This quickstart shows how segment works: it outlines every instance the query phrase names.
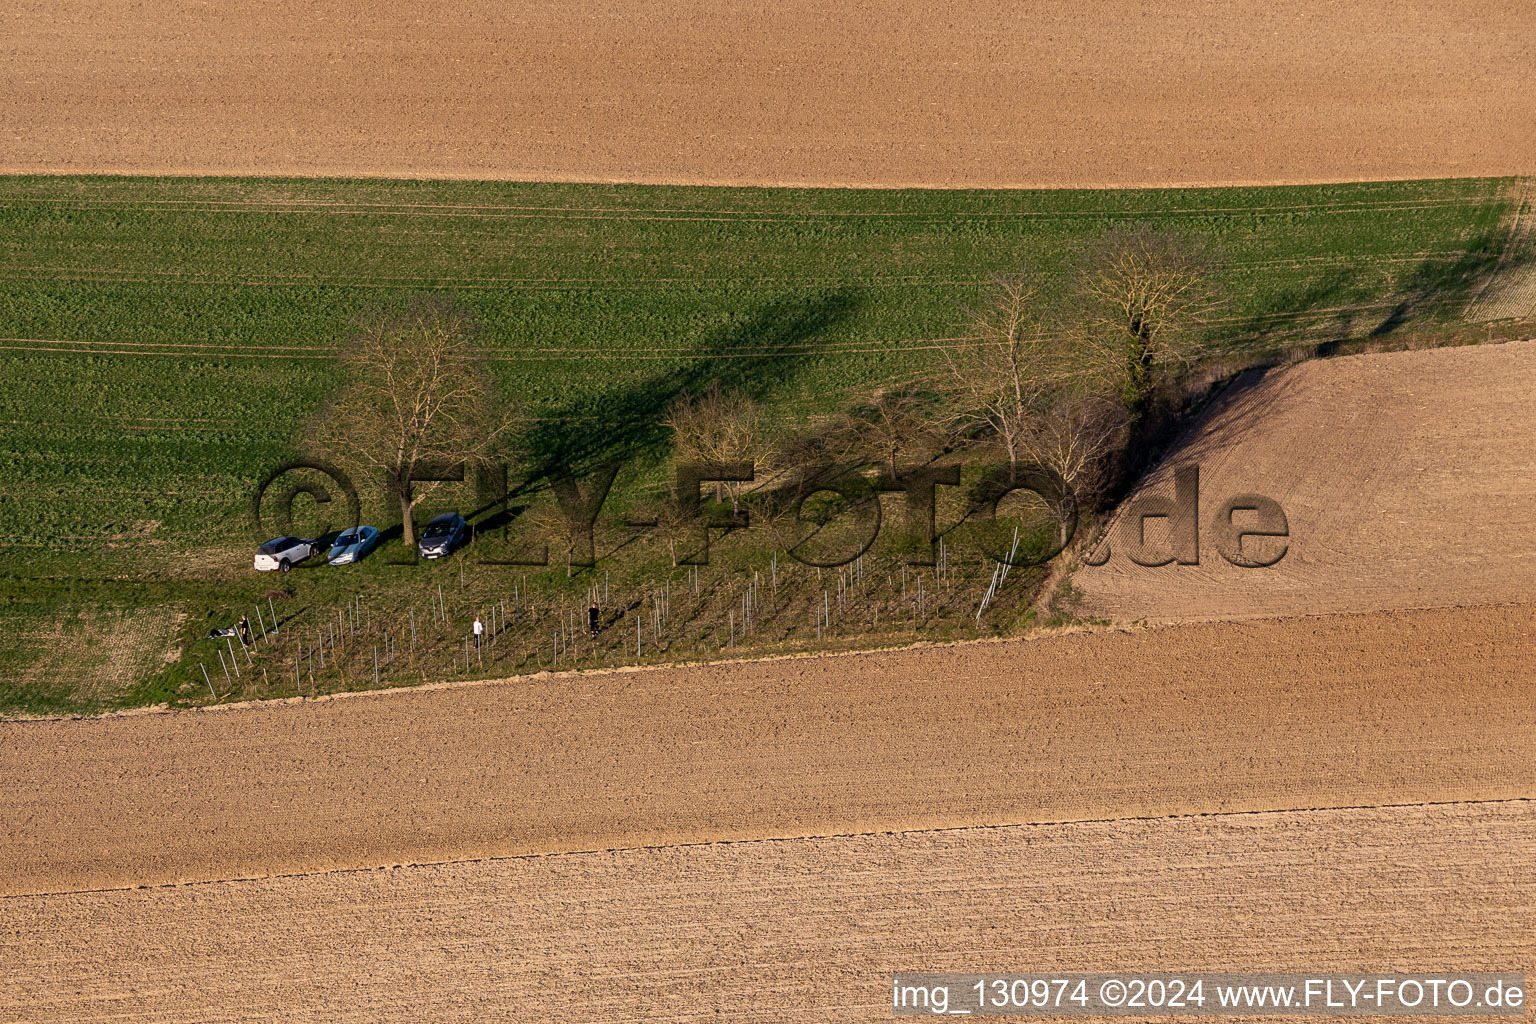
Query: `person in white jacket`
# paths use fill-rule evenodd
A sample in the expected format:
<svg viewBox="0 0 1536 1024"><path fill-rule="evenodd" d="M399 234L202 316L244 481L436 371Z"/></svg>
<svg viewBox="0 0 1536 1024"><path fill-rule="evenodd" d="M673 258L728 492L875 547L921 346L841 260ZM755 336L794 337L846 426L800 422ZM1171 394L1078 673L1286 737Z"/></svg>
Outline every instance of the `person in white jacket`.
<svg viewBox="0 0 1536 1024"><path fill-rule="evenodd" d="M477 614L473 624L473 630L475 649L479 650L481 646L482 637L484 630L484 626Z"/></svg>

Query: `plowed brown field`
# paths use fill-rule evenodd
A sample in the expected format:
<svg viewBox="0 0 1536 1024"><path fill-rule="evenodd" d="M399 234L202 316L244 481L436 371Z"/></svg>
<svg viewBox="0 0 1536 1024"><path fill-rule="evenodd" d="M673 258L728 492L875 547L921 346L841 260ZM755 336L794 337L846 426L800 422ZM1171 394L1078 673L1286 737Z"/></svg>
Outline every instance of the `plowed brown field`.
<svg viewBox="0 0 1536 1024"><path fill-rule="evenodd" d="M1536 970L1536 936L1529 925L1536 882L1536 804L1517 802L1422 808L1365 809L1074 824L598 853L0 901L0 1017L8 1021L165 1024L270 1022L701 1021L849 1021L889 1019L889 975L893 970L1086 971Z"/></svg>
<svg viewBox="0 0 1536 1024"><path fill-rule="evenodd" d="M981 1L849 4L652 0L625 3L437 2L397 5L333 2L219 3L11 0L0 13L0 171L409 176L556 180L879 186L1077 186L1264 183L1510 174L1536 171L1536 6L1521 0L1407 0L1102 3Z"/></svg>
<svg viewBox="0 0 1536 1024"><path fill-rule="evenodd" d="M502 684L368 695L299 704L89 720L0 723L0 893L37 893L645 845L1193 813L1536 797L1536 614L1529 605L1068 634L1052 638L862 655L516 680Z"/></svg>
<svg viewBox="0 0 1536 1024"><path fill-rule="evenodd" d="M1199 565L1134 565L1125 549L1137 528L1122 515L1109 534L1110 560L1100 567L1084 566L1072 576L1091 614L1122 621L1216 619L1536 600L1536 354L1536 341L1307 361L1230 389L1175 445L1140 491L1173 497L1176 467L1200 466ZM1239 568L1220 556L1212 540L1220 503L1243 493L1262 493L1281 504L1290 528L1285 557L1269 568ZM1154 559L1167 551L1168 520L1150 519L1145 534ZM1244 544L1258 556L1280 541L1255 537Z"/></svg>

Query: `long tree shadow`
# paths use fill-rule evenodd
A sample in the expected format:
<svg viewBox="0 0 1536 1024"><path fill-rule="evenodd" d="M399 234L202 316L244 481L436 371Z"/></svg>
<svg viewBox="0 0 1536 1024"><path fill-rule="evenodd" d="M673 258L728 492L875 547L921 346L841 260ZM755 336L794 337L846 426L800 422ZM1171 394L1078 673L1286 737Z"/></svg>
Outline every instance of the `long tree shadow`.
<svg viewBox="0 0 1536 1024"><path fill-rule="evenodd" d="M1453 260L1431 257L1425 259L1389 293L1374 301L1359 301L1363 271L1380 268L1341 267L1275 297L1273 311L1251 315L1233 328L1232 340L1245 349L1266 349L1323 339L1319 354L1325 355L1345 339L1362 336L1381 337L1414 322L1461 311L1491 279L1507 240L1505 232L1495 228L1469 241L1464 251Z"/></svg>
<svg viewBox="0 0 1536 1024"><path fill-rule="evenodd" d="M796 373L800 366L818 354L820 336L852 315L861 300L855 289L842 289L807 299L783 299L764 304L742 322L714 331L701 342L695 355L684 357L680 364L624 386L592 392L549 411L531 426L521 441L528 465L526 476L512 488L513 498L537 489L554 476L568 472L582 474L598 464L655 455L667 441L663 418L668 405L681 395L701 393L712 384L762 400Z"/></svg>
<svg viewBox="0 0 1536 1024"><path fill-rule="evenodd" d="M1454 262L1430 259L1423 261L1400 290L1398 300L1389 314L1369 334L1373 337L1386 335L1417 319L1464 308L1484 285L1497 267L1505 239L1502 233L1488 232L1481 236Z"/></svg>
<svg viewBox="0 0 1536 1024"><path fill-rule="evenodd" d="M1355 313L1345 299L1357 293L1359 273L1356 269L1337 268L1318 279L1295 289L1282 292L1273 304L1278 312L1255 314L1234 328L1234 337L1244 348L1277 346L1308 332L1346 330Z"/></svg>

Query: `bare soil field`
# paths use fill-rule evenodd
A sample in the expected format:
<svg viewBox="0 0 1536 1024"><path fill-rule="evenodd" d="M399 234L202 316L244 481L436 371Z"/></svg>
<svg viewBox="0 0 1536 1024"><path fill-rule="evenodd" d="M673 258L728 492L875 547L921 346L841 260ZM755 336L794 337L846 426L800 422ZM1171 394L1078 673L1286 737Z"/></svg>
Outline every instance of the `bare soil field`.
<svg viewBox="0 0 1536 1024"><path fill-rule="evenodd" d="M1240 382L1218 398L1175 444L1138 493L1173 496L1177 467L1199 465L1199 564L1144 567L1127 557L1137 529L1124 503L1107 537L1111 555L1105 565L1079 567L1071 581L1084 595L1083 612L1120 621L1232 618L1526 601L1536 598L1536 471L1530 426L1536 406L1536 341L1312 360ZM1267 568L1241 568L1224 559L1214 544L1221 502L1247 492L1278 501L1288 522L1288 538L1248 538L1243 547L1260 561L1285 549L1282 560ZM1148 561L1168 554L1168 519L1147 520ZM1233 521L1241 526L1255 521L1239 511Z"/></svg>
<svg viewBox="0 0 1536 1024"><path fill-rule="evenodd" d="M519 679L503 683L194 712L0 723L0 894L42 893L621 847L1197 813L1536 797L1536 711L1528 683L1536 669L1536 611L1528 605L1094 632L873 654Z"/></svg>
<svg viewBox="0 0 1536 1024"><path fill-rule="evenodd" d="M1356 809L1016 827L606 852L110 892L0 899L0 1018L21 1022L368 1022L724 1020L888 1020L891 970L1016 971L1190 970L1341 971L1536 970L1536 939L1529 926L1536 881L1536 805L1518 802L1429 807Z"/></svg>
<svg viewBox="0 0 1536 1024"><path fill-rule="evenodd" d="M1393 0L1324 5L1313 0L1020 5L999 0L871 5L688 3L431 3L392 8L360 3L180 4L16 0L0 13L0 172L389 176L684 183L958 187L1277 183L1518 174L1536 170L1536 66L1536 7L1516 0L1451 3Z"/></svg>

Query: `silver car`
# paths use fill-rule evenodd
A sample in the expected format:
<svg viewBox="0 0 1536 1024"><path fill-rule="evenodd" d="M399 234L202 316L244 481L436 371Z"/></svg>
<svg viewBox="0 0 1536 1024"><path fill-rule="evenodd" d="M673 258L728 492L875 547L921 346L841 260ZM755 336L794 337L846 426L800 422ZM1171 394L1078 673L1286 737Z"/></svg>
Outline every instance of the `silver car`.
<svg viewBox="0 0 1536 1024"><path fill-rule="evenodd" d="M327 555L328 564L335 566L351 564L362 559L378 542L379 532L376 527L361 525L342 532L334 541Z"/></svg>

